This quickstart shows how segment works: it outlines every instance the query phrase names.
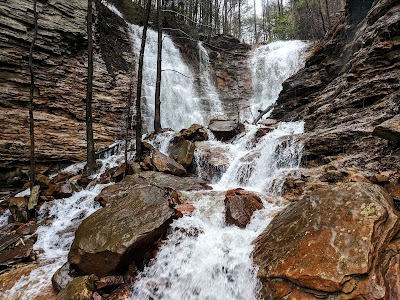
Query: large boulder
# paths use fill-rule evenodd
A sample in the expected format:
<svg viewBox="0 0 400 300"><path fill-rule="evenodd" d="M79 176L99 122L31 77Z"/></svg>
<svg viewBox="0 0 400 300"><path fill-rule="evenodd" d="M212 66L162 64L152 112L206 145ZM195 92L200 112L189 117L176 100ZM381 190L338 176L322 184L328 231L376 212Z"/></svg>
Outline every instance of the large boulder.
<svg viewBox="0 0 400 300"><path fill-rule="evenodd" d="M169 194L164 189L151 185L132 184L128 179L104 189L99 196L108 199L109 205L97 211L82 222L78 229L68 257L71 264L77 265L79 269L88 274L95 274L100 277L120 273L126 270L132 261L141 266L145 255L151 249L156 241L164 235L174 215L174 210L169 207Z"/></svg>
<svg viewBox="0 0 400 300"><path fill-rule="evenodd" d="M225 141L229 140L236 136L236 135L244 130L244 125L240 123L236 120L228 120L212 119L208 127L209 129L214 135L218 140Z"/></svg>
<svg viewBox="0 0 400 300"><path fill-rule="evenodd" d="M375 127L372 133L372 135L378 136L384 139L397 142L400 142L400 114L399 114Z"/></svg>
<svg viewBox="0 0 400 300"><path fill-rule="evenodd" d="M151 161L158 171L162 172L179 176L184 176L187 174L186 170L182 165L178 163L173 159L157 150L158 149L153 149L151 153Z"/></svg>
<svg viewBox="0 0 400 300"><path fill-rule="evenodd" d="M246 227L250 223L252 215L255 211L263 208L264 207L261 200L259 196L254 193L239 188L237 189L227 191L224 202L225 204L225 217L226 223L235 225L242 228Z"/></svg>
<svg viewBox="0 0 400 300"><path fill-rule="evenodd" d="M370 293L369 297L361 299L384 299L379 297L372 296L372 290L367 291L366 287L376 286L376 290L388 291L388 283L384 279L380 280L387 270L379 261L379 255L385 252L387 245L399 230L399 215L393 208L392 199L380 186L366 183L355 182L326 187L309 192L298 202L292 204L275 217L263 233L255 240L254 261L259 267L258 275L263 284L264 290L263 299L281 299L286 295L290 299L294 299L295 294L303 295L296 299L314 299L336 295L337 299L358 299L357 295L366 295ZM351 293L354 297L346 298L346 293Z"/></svg>
<svg viewBox="0 0 400 300"><path fill-rule="evenodd" d="M193 160L194 156L195 147L194 143L191 142L187 140L183 140L178 143L173 145L169 148L169 154L174 160L185 168L188 168L191 164Z"/></svg>

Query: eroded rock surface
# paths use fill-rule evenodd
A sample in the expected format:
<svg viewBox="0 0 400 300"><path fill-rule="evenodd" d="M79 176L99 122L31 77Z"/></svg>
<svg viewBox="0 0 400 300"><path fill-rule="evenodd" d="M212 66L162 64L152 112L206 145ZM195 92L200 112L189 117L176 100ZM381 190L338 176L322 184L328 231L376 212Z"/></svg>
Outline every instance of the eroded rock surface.
<svg viewBox="0 0 400 300"><path fill-rule="evenodd" d="M55 0L37 2L38 20L38 34L33 56L35 79L34 117L35 123L36 160L46 162L68 162L82 160L86 155L85 126L85 114L87 47L86 18L87 1L81 0L62 1ZM29 142L28 109L30 76L28 66L28 54L33 33L33 1L29 0L18 1L12 0L0 2L0 38L2 42L0 46L0 79L1 93L0 100L0 168L12 168L29 163ZM129 84L128 67L131 55L128 29L124 21L104 7L98 0L94 2L94 75L93 98L93 123L96 148L101 148L113 142L115 137L120 132L116 122L121 119L124 110Z"/></svg>
<svg viewBox="0 0 400 300"><path fill-rule="evenodd" d="M294 299L292 293L311 293L308 298L299 299L316 299L318 294L331 295L330 293L338 293L334 299L357 299L357 295L364 294L366 286L378 285L380 289L389 293L386 282L383 278L387 273L388 268L378 262L381 257L386 255L387 247L400 228L399 221L399 213L394 210L392 198L378 185L357 182L331 186L310 191L303 199L289 206L273 219L267 228L255 241L254 261L260 267L258 275L264 285L264 299L282 299L286 295L292 295L287 299ZM393 260L393 266L397 262L392 253ZM350 298L346 298L346 293L352 293ZM366 299L382 299L370 297Z"/></svg>

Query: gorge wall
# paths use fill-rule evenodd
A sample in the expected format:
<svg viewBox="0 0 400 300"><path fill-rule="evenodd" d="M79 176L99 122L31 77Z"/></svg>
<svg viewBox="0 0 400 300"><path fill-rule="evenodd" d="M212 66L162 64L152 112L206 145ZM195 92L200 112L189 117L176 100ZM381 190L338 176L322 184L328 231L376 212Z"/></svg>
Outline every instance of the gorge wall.
<svg viewBox="0 0 400 300"><path fill-rule="evenodd" d="M35 131L37 162L46 164L76 161L84 159L86 151L85 128L85 108L87 65L87 40L86 25L87 1L81 0L62 1L58 0L50 0L37 2L38 17L38 34L33 56L36 90L35 88L34 107ZM33 33L33 0L7 0L0 3L0 126L0 172L4 174L7 170L29 164L29 134L28 111L30 77L28 66L29 49ZM94 14L94 63L93 108L94 137L97 149L113 142L119 128L125 108L129 84L129 63L131 59L131 48L127 26L123 20L104 7L99 1L95 1Z"/></svg>

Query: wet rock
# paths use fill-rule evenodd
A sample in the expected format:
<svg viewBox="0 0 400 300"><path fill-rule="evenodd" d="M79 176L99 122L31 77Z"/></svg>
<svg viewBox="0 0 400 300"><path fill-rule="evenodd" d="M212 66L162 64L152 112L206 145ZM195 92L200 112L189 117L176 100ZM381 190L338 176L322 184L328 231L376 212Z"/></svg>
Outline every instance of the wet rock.
<svg viewBox="0 0 400 300"><path fill-rule="evenodd" d="M40 185L40 189L44 190L48 188L49 188L51 182L49 178L46 176L41 174L37 174L39 175L36 175L36 184Z"/></svg>
<svg viewBox="0 0 400 300"><path fill-rule="evenodd" d="M41 192L41 196L52 196L56 190L58 186L57 184L51 183L50 183L47 189Z"/></svg>
<svg viewBox="0 0 400 300"><path fill-rule="evenodd" d="M130 286L127 284L123 284L114 291L111 293L112 294L105 299L108 300L127 300L131 299L132 294L132 290Z"/></svg>
<svg viewBox="0 0 400 300"><path fill-rule="evenodd" d="M60 172L62 173L58 173L51 181L54 183L57 183L69 180L71 178L75 175L74 174L70 172Z"/></svg>
<svg viewBox="0 0 400 300"><path fill-rule="evenodd" d="M151 161L158 171L174 175L181 176L185 176L187 173L185 168L181 165L171 158L162 153L156 149L153 149L151 155Z"/></svg>
<svg viewBox="0 0 400 300"><path fill-rule="evenodd" d="M244 126L236 120L217 120L213 119L215 120L211 120L209 126L208 125L209 130L213 133L216 138L221 141L226 141L231 139L244 130Z"/></svg>
<svg viewBox="0 0 400 300"><path fill-rule="evenodd" d="M36 185L32 188L28 203L27 209L30 210L31 210L36 207L37 203L38 203L40 191L40 186L38 185Z"/></svg>
<svg viewBox="0 0 400 300"><path fill-rule="evenodd" d="M299 290L308 293L312 292L339 293L339 299L354 299L358 298L340 298L342 294L354 289L352 293L356 294L361 291L361 284L354 286L354 281L358 282L361 275L371 275L366 281L366 285L373 286L372 278L376 278L373 272L379 273L378 269L379 263L374 263L380 254L384 252L388 243L398 231L400 227L398 220L400 215L393 209L391 198L380 186L371 184L355 182L331 186L310 191L299 202L293 203L276 216L260 236L255 240L254 261L260 267L258 276L267 287L275 286L279 280L288 280L296 286L292 289L285 283L289 291ZM279 299L265 297L262 299Z"/></svg>
<svg viewBox="0 0 400 300"><path fill-rule="evenodd" d="M201 178L209 182L219 179L229 166L231 157L230 157L226 148L222 147L210 147L208 143L198 142L195 143L196 149L196 166L198 174Z"/></svg>
<svg viewBox="0 0 400 300"><path fill-rule="evenodd" d="M124 283L124 277L120 275L121 276L109 276L103 277L95 281L96 290L97 289L101 289L105 287L119 285Z"/></svg>
<svg viewBox="0 0 400 300"><path fill-rule="evenodd" d="M92 179L88 176L80 176L82 177L78 178L77 182L80 186L85 187L92 182Z"/></svg>
<svg viewBox="0 0 400 300"><path fill-rule="evenodd" d="M191 164L193 160L194 157L195 145L191 142L187 140L183 140L183 141L173 145L169 148L169 154L174 160L185 168L188 168Z"/></svg>
<svg viewBox="0 0 400 300"><path fill-rule="evenodd" d="M87 274L95 274L101 277L121 272L134 260L137 265L142 265L144 256L158 239L165 234L174 214L173 210L168 205L168 200L164 189L155 186L132 184L128 176L121 182L106 188L101 192L100 196L109 200L110 204L92 214L82 222L78 229L68 257L70 263L76 265Z"/></svg>
<svg viewBox="0 0 400 300"><path fill-rule="evenodd" d="M74 278L85 275L83 273L73 266L68 262L67 262L62 265L53 275L51 280L53 288L57 293L61 290L65 288Z"/></svg>
<svg viewBox="0 0 400 300"><path fill-rule="evenodd" d="M175 211L175 215L179 218L183 217L185 215L190 215L195 209L195 207L191 204L180 204L174 207Z"/></svg>
<svg viewBox="0 0 400 300"><path fill-rule="evenodd" d="M388 120L387 120L374 128L372 135L378 136L384 139L397 142L400 142L400 115L396 115L396 116Z"/></svg>
<svg viewBox="0 0 400 300"><path fill-rule="evenodd" d="M196 124L192 124L189 128L185 129L183 129L174 137L173 142L175 144L183 140L186 140L194 142L199 141L203 141L208 140L208 135L207 131L203 126Z"/></svg>
<svg viewBox="0 0 400 300"><path fill-rule="evenodd" d="M30 220L31 214L28 210L28 199L24 197L12 197L11 199L10 197L8 202L10 212L14 221L17 222L26 223Z"/></svg>
<svg viewBox="0 0 400 300"><path fill-rule="evenodd" d="M241 189L236 189L227 191L224 202L225 204L225 219L226 223L238 226L239 227L244 228L250 223L252 215L255 211L263 208L263 205L259 196L251 192Z"/></svg>
<svg viewBox="0 0 400 300"><path fill-rule="evenodd" d="M128 167L126 169L126 164L124 163L113 173L112 177L114 178L118 178L122 179L123 174L124 176L125 170L127 175L131 175L135 173L135 172L131 164L128 163Z"/></svg>
<svg viewBox="0 0 400 300"><path fill-rule="evenodd" d="M262 120L260 123L261 125L268 126L276 125L279 122L275 119L273 119L267 118L269 119Z"/></svg>
<svg viewBox="0 0 400 300"><path fill-rule="evenodd" d="M29 276L30 273L34 270L38 268L38 264L29 264L25 265L20 265L19 268L14 269L4 273L0 274L0 295L5 295L5 293L11 289L23 276Z"/></svg>
<svg viewBox="0 0 400 300"><path fill-rule="evenodd" d="M37 229L37 224L36 226L35 222L28 222L30 223L23 224L19 226L16 230L16 233L22 235L27 235L35 233Z"/></svg>
<svg viewBox="0 0 400 300"><path fill-rule="evenodd" d="M79 191L79 189L77 185L73 182L69 181L65 181L58 184L56 189L53 194L54 197L57 198L64 198L71 197L74 193Z"/></svg>
<svg viewBox="0 0 400 300"><path fill-rule="evenodd" d="M97 277L93 275L87 276L78 277L67 284L67 286L60 291L57 296L57 300L77 300L75 299L84 300L92 300L93 290L94 292L95 287L94 283Z"/></svg>
<svg viewBox="0 0 400 300"><path fill-rule="evenodd" d="M32 252L33 250L33 246L34 242L30 239L22 240L20 237L18 241L14 246L1 251L0 254L0 265L8 265L13 264L20 261L24 259L31 259Z"/></svg>

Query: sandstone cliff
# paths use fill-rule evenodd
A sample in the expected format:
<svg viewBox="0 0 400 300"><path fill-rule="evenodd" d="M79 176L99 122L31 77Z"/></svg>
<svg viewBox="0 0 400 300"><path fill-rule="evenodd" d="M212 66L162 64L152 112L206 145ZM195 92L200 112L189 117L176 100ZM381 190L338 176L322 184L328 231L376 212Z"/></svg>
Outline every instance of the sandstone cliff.
<svg viewBox="0 0 400 300"><path fill-rule="evenodd" d="M58 0L38 1L38 36L34 51L34 68L36 83L34 112L37 160L47 164L82 160L85 156L85 112L87 53L86 17L87 1L81 0L62 1ZM0 127L0 172L4 172L18 166L27 164L29 160L29 132L28 115L29 83L28 54L33 31L33 0L18 1L14 0L7 0L0 3ZM124 21L104 7L99 1L95 1L94 20L94 88L93 92L94 136L97 149L113 142L118 133L126 101L129 82L128 73L131 53L128 29Z"/></svg>

